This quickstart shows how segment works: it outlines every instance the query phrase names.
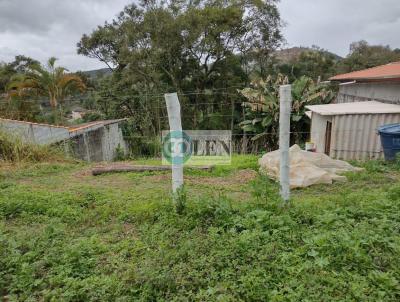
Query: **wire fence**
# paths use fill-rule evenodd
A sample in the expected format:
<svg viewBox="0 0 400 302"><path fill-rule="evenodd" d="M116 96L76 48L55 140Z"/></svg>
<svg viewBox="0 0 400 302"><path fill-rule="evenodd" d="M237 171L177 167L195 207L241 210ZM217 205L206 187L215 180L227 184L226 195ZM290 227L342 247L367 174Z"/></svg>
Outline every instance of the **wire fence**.
<svg viewBox="0 0 400 302"><path fill-rule="evenodd" d="M236 90L244 88L240 86L229 86L231 87L220 88L203 91L186 91L177 93L181 100L181 109L183 113L192 113L202 107L201 117L202 121L216 119L220 119L227 122L220 125L220 130L224 130L228 129L232 131L232 149L238 153L257 153L263 150L276 148L279 132L269 132L257 133L245 132L237 125L246 118L244 111L240 109L244 105L245 101ZM140 112L141 109L146 110L152 120L154 129L150 135L144 134L136 134L134 130L124 135L124 138L132 144L139 143L144 144L142 152L139 149L139 154L160 152L161 130L168 127L168 119L166 107L164 100L164 94L154 93L131 94L127 93L120 93L117 95L111 92L106 92L101 95L96 95L96 102L106 102L113 100L122 104L126 103L133 102L135 112ZM28 108L23 109L24 113L41 114L46 113L46 109L42 108ZM291 133L292 137L300 137L304 140L310 136L310 131L297 131ZM190 129L190 125L193 119L193 115L182 116L184 128ZM21 103L32 104L44 104L47 100L39 99L37 100L25 100L19 102ZM9 115L16 115L22 111L11 107L2 109ZM194 97L201 96L201 98L195 102L186 100L185 97ZM11 100L1 100L0 105L13 105ZM84 101L85 97L79 97L79 101ZM141 100L137 105L134 100ZM137 118L134 116L125 116L132 118Z"/></svg>

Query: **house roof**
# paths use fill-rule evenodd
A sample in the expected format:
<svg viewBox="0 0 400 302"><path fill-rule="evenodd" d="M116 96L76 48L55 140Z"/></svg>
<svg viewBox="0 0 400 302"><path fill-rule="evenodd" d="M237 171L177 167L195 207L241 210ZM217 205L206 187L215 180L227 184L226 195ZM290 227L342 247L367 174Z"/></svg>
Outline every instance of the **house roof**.
<svg viewBox="0 0 400 302"><path fill-rule="evenodd" d="M362 80L366 81L393 80L400 80L400 62L395 62L385 65L378 66L376 67L344 74L337 75L329 79L332 81L353 81Z"/></svg>
<svg viewBox="0 0 400 302"><path fill-rule="evenodd" d="M390 104L383 103L375 101L369 101L365 102L360 102L344 103L336 104L318 105L306 106L307 109L318 114L327 116L332 115L338 115L361 114L393 114L400 113L400 105Z"/></svg>
<svg viewBox="0 0 400 302"><path fill-rule="evenodd" d="M96 128L101 127L112 124L118 123L122 121L124 121L127 119L117 119L113 120L107 120L97 121L81 124L76 125L68 127L69 132L75 132L83 130L87 130L90 128Z"/></svg>

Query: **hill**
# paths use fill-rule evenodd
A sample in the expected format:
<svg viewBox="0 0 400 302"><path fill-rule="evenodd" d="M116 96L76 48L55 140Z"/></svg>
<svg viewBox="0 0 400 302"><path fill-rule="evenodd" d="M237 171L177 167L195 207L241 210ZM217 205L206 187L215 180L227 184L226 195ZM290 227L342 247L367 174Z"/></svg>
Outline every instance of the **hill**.
<svg viewBox="0 0 400 302"><path fill-rule="evenodd" d="M279 50L274 53L275 58L282 63L288 63L293 61L299 58L302 53L310 51L322 51L330 55L334 56L336 60L340 60L344 58L338 55L328 51L322 49L305 47L293 47L291 48L290 48Z"/></svg>
<svg viewBox="0 0 400 302"><path fill-rule="evenodd" d="M99 69L86 71L83 71L82 73L93 79L97 79L96 78L112 74L112 71L108 68L103 68Z"/></svg>

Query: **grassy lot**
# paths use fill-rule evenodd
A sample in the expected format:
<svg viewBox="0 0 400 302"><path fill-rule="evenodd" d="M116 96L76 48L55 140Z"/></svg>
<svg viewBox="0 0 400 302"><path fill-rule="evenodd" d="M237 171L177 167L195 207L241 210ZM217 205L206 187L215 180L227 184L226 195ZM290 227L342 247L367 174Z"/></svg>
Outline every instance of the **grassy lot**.
<svg viewBox="0 0 400 302"><path fill-rule="evenodd" d="M231 167L221 167L212 172L186 171L187 206L182 214L177 215L170 200L170 176L168 172L112 174L94 177L90 175L90 165L66 163L2 166L0 178L0 299L5 296L12 301L400 301L400 168L395 164L387 165L375 161L365 164L365 172L347 174L349 182L317 186L293 192L293 200L290 207L281 207L277 185L257 174L257 158L253 156L241 157L237 156Z"/></svg>

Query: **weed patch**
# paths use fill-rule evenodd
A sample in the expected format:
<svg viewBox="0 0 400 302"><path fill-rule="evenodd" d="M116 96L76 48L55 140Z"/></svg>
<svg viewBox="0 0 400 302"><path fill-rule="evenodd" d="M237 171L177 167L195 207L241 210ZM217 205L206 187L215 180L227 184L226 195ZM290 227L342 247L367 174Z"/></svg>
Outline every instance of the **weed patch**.
<svg viewBox="0 0 400 302"><path fill-rule="evenodd" d="M31 144L24 143L19 139L11 136L7 133L0 131L0 160L7 162L35 162L65 160L63 152L59 149L55 147L43 146Z"/></svg>

